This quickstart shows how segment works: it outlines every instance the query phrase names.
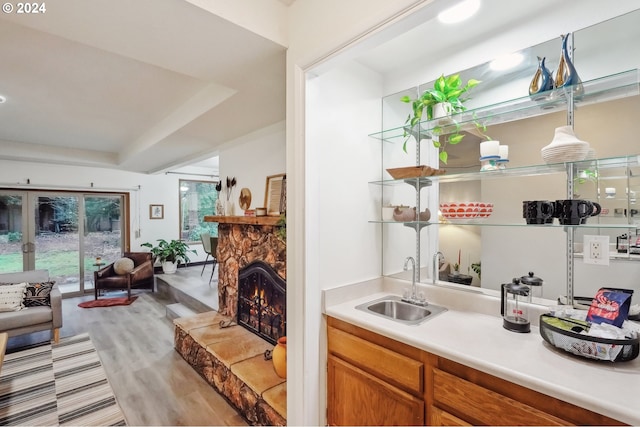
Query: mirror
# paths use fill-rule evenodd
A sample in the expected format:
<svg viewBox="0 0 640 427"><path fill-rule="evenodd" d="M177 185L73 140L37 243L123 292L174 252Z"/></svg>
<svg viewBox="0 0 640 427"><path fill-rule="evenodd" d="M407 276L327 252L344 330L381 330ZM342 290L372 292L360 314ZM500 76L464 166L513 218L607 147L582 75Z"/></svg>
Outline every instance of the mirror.
<svg viewBox="0 0 640 427"><path fill-rule="evenodd" d="M566 294L566 267L567 263L566 236L561 227L504 226L504 224L523 224L522 200L555 200L567 198L567 175L561 171L554 174L439 184L439 201L484 201L494 203L494 211L483 227L449 225L420 231L420 251L423 265L429 272L432 264L431 254L441 250L450 264L460 263L460 274L471 276L473 286L497 291L501 284L531 272L544 280L541 297L550 301ZM636 279L640 273L639 255L618 252L621 237L627 234L627 242L635 236L636 229L588 228L575 231L574 296L591 296L602 286L627 287L640 292ZM586 81L638 67L640 54L630 43L638 39L640 11L635 11L574 33L575 65L582 80ZM595 149L597 158L638 154L636 137L640 132L640 95L595 104L576 102L574 124L575 134ZM590 224L640 224L639 208L631 206L630 192L640 192L640 170L636 167L601 170L597 177L589 176L589 164L573 176L575 196L600 203L603 211L600 216L588 219ZM473 99L466 105L471 109L525 96L538 63L536 56L546 57L547 67L554 72L559 60L561 43L559 38L522 50L524 59L519 68L499 73L491 70L487 63L459 73L464 83L471 77L484 81L472 91ZM567 113L563 110L505 123L487 126L487 134L509 146L509 168L544 163L539 150L553 140L555 128L567 124ZM446 173L479 170L479 137L469 132L458 146L448 146L449 160ZM610 236L610 266L583 264L582 243L585 235ZM402 93L385 97L385 123L403 123L408 110L406 104L399 114L393 111ZM398 240L415 241L415 232L411 229L387 227L387 239L392 245ZM411 188L394 188L386 203L415 198L415 191ZM432 192L423 190L420 195L420 206L436 206ZM392 153L388 147L383 147L385 164L394 165L401 153ZM432 86L432 82L405 92L412 97ZM471 266L480 262L481 279ZM607 198L607 189L615 188L615 196ZM431 282L430 273L423 273L422 281ZM446 271L439 278L451 281ZM435 234L438 248L432 248Z"/></svg>

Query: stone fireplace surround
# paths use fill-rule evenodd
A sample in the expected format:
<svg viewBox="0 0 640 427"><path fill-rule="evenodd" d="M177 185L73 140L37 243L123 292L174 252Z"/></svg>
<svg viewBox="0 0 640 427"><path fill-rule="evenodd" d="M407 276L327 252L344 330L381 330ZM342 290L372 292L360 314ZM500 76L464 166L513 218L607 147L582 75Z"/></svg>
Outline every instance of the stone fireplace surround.
<svg viewBox="0 0 640 427"><path fill-rule="evenodd" d="M279 217L233 217L205 216L205 222L218 222L218 246L216 255L219 267L218 291L219 295L219 312L224 315L235 318L237 313L238 293L238 278L240 269L254 261L260 260L271 266L282 279L286 280L286 245L275 233Z"/></svg>
<svg viewBox="0 0 640 427"><path fill-rule="evenodd" d="M278 217L227 217L205 216L205 222L218 222L218 244L217 255L219 274L218 288L219 298L219 311L203 313L193 317L174 320L175 329L174 346L184 359L214 388L239 410L242 415L253 425L286 425L286 380L276 376L271 360L264 360L264 350L272 350L274 346L247 329L237 325L222 329L221 321L226 324L237 317L239 270L254 261L259 260L270 266L282 279L286 281L286 245L275 234Z"/></svg>

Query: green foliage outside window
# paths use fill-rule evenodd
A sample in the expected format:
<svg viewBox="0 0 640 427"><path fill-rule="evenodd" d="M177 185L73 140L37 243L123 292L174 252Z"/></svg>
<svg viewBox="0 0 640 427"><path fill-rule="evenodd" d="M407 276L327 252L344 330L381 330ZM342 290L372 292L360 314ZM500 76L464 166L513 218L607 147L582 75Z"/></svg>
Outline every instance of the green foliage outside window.
<svg viewBox="0 0 640 427"><path fill-rule="evenodd" d="M204 222L204 215L215 215L215 205L218 197L218 193L215 189L217 182L208 181L179 180L180 194L180 235L182 239L191 242L200 242L200 234L209 232L212 236L217 237L217 223Z"/></svg>

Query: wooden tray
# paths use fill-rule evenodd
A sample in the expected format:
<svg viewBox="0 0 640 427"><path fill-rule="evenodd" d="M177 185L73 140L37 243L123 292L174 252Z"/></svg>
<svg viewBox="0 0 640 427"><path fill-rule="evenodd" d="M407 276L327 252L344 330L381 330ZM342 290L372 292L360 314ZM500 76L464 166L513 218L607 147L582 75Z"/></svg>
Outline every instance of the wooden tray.
<svg viewBox="0 0 640 427"><path fill-rule="evenodd" d="M442 169L435 169L425 165L418 166L406 167L398 168L394 168L386 169L389 174L395 179L399 179L419 177L423 177L439 175L446 173L446 170Z"/></svg>

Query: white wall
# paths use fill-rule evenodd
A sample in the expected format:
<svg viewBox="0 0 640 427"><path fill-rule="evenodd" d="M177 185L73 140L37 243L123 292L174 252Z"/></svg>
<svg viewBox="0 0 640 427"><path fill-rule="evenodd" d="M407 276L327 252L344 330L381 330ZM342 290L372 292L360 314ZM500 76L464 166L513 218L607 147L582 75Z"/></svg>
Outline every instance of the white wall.
<svg viewBox="0 0 640 427"><path fill-rule="evenodd" d="M238 198L242 188L248 188L251 192L252 197L251 208L264 207L264 201L266 181L267 176L285 173L286 169L286 160L285 123L281 122L244 136L239 139L228 143L221 147L219 157L220 170L219 175L222 182L226 187L226 177L235 177L237 182L233 192L233 199L236 215L244 215L239 206ZM226 197L226 193L223 187L222 197Z"/></svg>

